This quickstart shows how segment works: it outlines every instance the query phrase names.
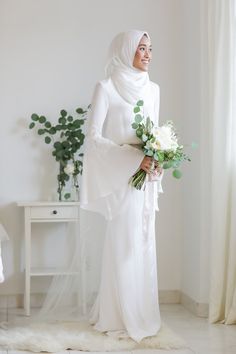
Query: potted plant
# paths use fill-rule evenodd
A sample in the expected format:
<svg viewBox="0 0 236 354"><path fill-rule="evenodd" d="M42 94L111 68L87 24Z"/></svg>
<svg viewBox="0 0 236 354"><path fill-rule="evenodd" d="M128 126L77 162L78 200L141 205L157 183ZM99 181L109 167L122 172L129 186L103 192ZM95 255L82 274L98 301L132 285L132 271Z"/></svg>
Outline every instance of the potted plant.
<svg viewBox="0 0 236 354"><path fill-rule="evenodd" d="M30 129L36 128L39 135L43 136L46 144L52 144L53 147L52 154L59 163L59 172L57 176L57 180L58 186L57 190L59 198L59 201L71 199L73 189L74 193L73 199L78 200L78 195L79 189L78 178L79 174L82 174L82 158L83 154L80 150L84 142L85 135L82 130L82 127L85 121L87 112L90 107L89 105L85 111L82 107L75 110L78 115L77 119L68 114L66 110L62 109L60 112L60 116L56 124L52 124L45 116L34 113L30 116L32 121L29 126ZM71 185L71 191L67 192L63 194L64 189L69 182Z"/></svg>

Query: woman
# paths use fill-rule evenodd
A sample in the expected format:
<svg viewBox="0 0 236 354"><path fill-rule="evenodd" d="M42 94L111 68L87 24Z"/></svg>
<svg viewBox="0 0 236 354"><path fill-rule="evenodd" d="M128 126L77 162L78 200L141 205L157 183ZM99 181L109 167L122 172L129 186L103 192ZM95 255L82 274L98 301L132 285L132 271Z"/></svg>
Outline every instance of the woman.
<svg viewBox="0 0 236 354"><path fill-rule="evenodd" d="M132 30L116 36L111 45L106 68L107 78L96 85L92 101L92 106L90 116L88 120L88 132L86 137L84 163L82 180L81 203L82 208L101 213L107 219L107 227L103 252L101 281L98 295L90 313L90 322L97 330L117 337L128 336L139 342L145 337L155 335L160 328L161 323L159 310L158 295L155 232L155 210L158 210L157 200L158 192L162 192L161 181L163 174L162 169L156 166L159 175L159 180L153 183L147 182L145 190L139 191L129 184L130 177L140 168L150 174L152 159L145 156L139 146L140 142L131 126L134 119L134 107L139 99L144 101L143 113L145 117L149 116L158 126L159 104L159 87L149 80L148 68L151 57L151 42L148 33L143 31Z"/></svg>

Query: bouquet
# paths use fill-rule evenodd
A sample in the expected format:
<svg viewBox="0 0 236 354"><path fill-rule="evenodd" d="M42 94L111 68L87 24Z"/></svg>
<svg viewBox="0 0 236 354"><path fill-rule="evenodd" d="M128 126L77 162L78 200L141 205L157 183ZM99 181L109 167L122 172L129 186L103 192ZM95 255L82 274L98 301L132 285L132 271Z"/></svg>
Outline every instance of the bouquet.
<svg viewBox="0 0 236 354"><path fill-rule="evenodd" d="M182 174L178 167L183 160L191 161L189 157L183 152L183 145L179 145L176 132L172 121L170 120L160 127L156 127L149 117L145 119L141 112L141 108L144 102L140 99L134 108L135 118L132 124L132 128L136 130L136 135L141 141L141 147L145 155L153 158L151 173L155 173L155 165L157 164L164 169L173 168L172 175L176 178L180 178ZM145 188L146 174L144 170L141 169L133 175L130 180L130 184L140 191L144 185Z"/></svg>

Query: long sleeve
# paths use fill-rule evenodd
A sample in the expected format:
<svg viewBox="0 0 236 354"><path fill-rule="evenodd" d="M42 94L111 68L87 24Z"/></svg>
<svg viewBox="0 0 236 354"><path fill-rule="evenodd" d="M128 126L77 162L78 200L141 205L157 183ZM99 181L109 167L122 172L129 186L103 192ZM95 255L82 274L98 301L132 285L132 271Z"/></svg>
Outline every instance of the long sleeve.
<svg viewBox="0 0 236 354"><path fill-rule="evenodd" d="M81 192L81 208L98 212L104 215L107 219L111 219L119 205L128 185L130 177L137 171L144 156L142 151L128 144L118 145L111 140L104 137L102 133L106 117L109 107L109 102L107 93L101 82L96 85L92 101L90 114L88 119L87 134L85 140L85 149L83 165L82 185ZM116 123L114 116L114 125Z"/></svg>
<svg viewBox="0 0 236 354"><path fill-rule="evenodd" d="M156 96L154 108L155 116L154 124L157 126L159 126L159 120L160 102L160 89L158 85L156 84L155 83L156 93L155 98ZM156 182L156 193L155 206L155 210L158 211L159 211L158 202L159 193L163 193L162 182L164 174L164 170L163 168L162 172L158 178Z"/></svg>

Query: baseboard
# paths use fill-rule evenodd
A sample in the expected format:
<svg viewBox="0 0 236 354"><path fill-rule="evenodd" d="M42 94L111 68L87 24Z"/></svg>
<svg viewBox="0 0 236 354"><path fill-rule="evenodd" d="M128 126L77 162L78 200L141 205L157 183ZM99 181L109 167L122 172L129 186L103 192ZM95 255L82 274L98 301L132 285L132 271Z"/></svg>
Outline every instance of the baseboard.
<svg viewBox="0 0 236 354"><path fill-rule="evenodd" d="M208 311L209 305L205 303L199 303L194 300L190 297L179 290L159 290L159 304L181 304L187 309L191 312L198 317L208 317ZM19 308L23 307L24 302L24 298L23 294L15 294L11 295L0 295L0 308ZM40 307L43 301L45 295L39 293L37 294L31 294L31 307Z"/></svg>
<svg viewBox="0 0 236 354"><path fill-rule="evenodd" d="M181 296L181 292L178 290L160 290L159 293L159 303L162 304L172 304L180 303Z"/></svg>
<svg viewBox="0 0 236 354"><path fill-rule="evenodd" d="M209 304L207 303L201 303L197 302L187 295L185 293L181 292L181 296L180 303L187 309L191 312L198 317L203 317L207 318L209 313Z"/></svg>

